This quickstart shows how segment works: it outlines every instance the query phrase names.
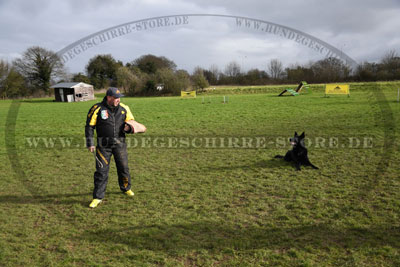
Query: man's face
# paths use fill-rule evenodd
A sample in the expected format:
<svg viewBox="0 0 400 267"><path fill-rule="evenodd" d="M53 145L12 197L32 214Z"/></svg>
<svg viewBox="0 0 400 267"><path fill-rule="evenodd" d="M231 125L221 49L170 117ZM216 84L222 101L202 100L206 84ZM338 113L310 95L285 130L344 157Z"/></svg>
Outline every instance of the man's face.
<svg viewBox="0 0 400 267"><path fill-rule="evenodd" d="M118 106L120 102L120 98L118 98L111 96L107 96L107 101L108 105L116 107Z"/></svg>

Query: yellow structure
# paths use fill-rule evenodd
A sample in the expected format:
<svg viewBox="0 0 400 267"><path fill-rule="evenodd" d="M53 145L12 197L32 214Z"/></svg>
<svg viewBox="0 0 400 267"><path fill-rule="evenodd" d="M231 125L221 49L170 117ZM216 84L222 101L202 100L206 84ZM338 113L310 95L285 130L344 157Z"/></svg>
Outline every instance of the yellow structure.
<svg viewBox="0 0 400 267"><path fill-rule="evenodd" d="M345 94L349 96L350 96L350 92L349 88L350 88L349 84L326 84L325 91L325 96L329 94Z"/></svg>
<svg viewBox="0 0 400 267"><path fill-rule="evenodd" d="M181 98L196 98L196 91L181 91Z"/></svg>

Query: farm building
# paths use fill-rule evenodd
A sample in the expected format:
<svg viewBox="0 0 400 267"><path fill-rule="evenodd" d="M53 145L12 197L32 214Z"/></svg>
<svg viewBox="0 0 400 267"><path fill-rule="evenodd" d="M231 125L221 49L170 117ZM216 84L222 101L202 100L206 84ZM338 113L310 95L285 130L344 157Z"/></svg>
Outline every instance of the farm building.
<svg viewBox="0 0 400 267"><path fill-rule="evenodd" d="M75 102L93 100L95 99L94 93L94 89L92 85L81 82L72 82L68 83L61 83L51 86L51 88L54 88L55 100L57 102Z"/></svg>

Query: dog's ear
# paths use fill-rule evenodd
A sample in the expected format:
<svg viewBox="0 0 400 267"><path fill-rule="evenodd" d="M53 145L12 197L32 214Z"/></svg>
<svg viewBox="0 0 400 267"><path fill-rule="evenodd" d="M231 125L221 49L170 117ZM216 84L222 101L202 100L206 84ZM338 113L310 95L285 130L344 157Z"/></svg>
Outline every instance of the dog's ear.
<svg viewBox="0 0 400 267"><path fill-rule="evenodd" d="M299 135L298 134L296 130L294 135L295 137Z"/></svg>
<svg viewBox="0 0 400 267"><path fill-rule="evenodd" d="M300 138L304 138L305 136L305 132L303 132L300 136Z"/></svg>
<svg viewBox="0 0 400 267"><path fill-rule="evenodd" d="M299 143L300 143L301 146L305 148L305 142L303 138L301 138Z"/></svg>

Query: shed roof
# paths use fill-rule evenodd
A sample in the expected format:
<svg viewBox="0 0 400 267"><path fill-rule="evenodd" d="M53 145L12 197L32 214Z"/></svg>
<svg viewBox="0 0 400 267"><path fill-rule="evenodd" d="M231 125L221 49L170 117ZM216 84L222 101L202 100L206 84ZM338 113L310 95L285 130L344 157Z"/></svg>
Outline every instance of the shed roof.
<svg viewBox="0 0 400 267"><path fill-rule="evenodd" d="M81 87L81 86L85 87L92 86L92 85L81 82L65 82L63 83L59 83L52 86L50 87L53 88L70 88Z"/></svg>

